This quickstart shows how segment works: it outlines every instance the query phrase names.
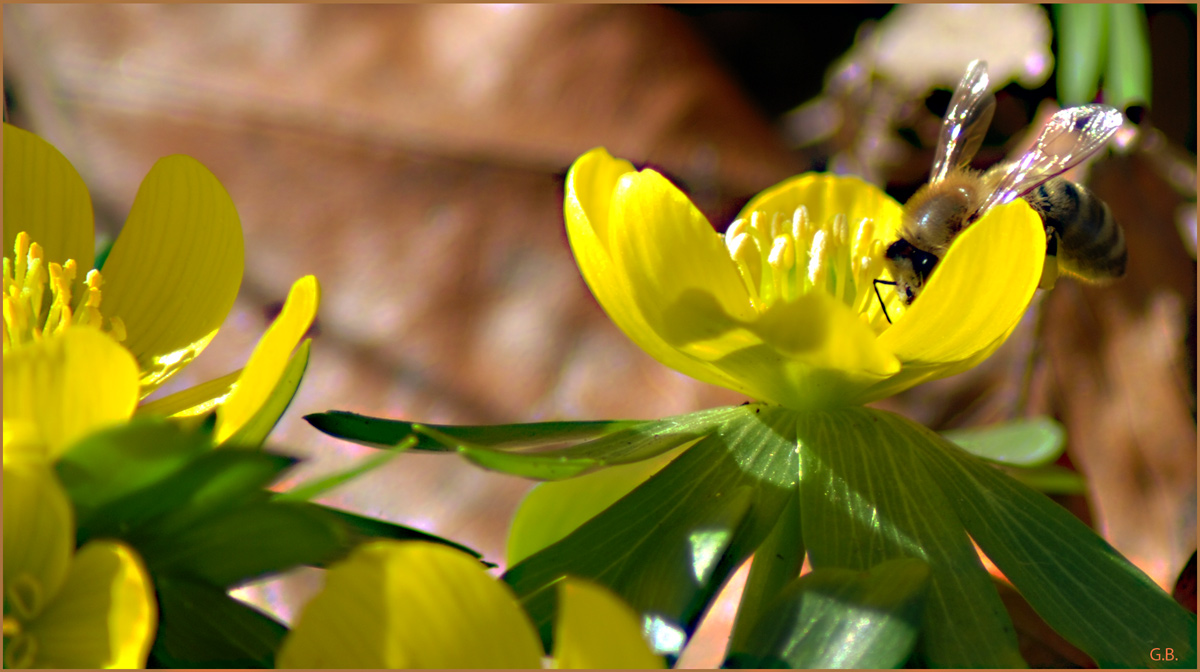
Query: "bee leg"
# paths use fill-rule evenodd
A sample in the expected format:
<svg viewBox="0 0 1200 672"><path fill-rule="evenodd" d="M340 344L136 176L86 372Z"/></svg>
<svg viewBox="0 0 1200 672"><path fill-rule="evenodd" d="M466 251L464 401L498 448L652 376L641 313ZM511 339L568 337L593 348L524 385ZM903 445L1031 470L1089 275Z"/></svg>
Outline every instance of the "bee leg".
<svg viewBox="0 0 1200 672"><path fill-rule="evenodd" d="M878 289L878 285L881 284L892 286L897 284L893 281L888 281L877 279L873 280L874 289L880 304L880 305L889 324L892 323L886 309L886 306L882 298Z"/></svg>
<svg viewBox="0 0 1200 672"><path fill-rule="evenodd" d="M1047 242L1046 255L1043 267L1042 275L1039 281L1038 288L1045 290L1053 289L1059 274L1058 269L1057 256L1058 238L1055 232L1048 227L1047 230Z"/></svg>

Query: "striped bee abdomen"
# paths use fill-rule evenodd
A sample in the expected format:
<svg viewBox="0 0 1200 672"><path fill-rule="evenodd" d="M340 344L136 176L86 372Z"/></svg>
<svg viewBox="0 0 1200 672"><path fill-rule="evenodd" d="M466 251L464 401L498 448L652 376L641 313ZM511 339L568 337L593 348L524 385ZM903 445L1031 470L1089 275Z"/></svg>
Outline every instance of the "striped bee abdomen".
<svg viewBox="0 0 1200 672"><path fill-rule="evenodd" d="M1057 256L1060 270L1092 281L1100 282L1120 278L1125 272L1127 253L1123 232L1104 202L1083 186L1055 177L1040 185L1023 198L1039 213L1048 229L1054 232L1057 239Z"/></svg>

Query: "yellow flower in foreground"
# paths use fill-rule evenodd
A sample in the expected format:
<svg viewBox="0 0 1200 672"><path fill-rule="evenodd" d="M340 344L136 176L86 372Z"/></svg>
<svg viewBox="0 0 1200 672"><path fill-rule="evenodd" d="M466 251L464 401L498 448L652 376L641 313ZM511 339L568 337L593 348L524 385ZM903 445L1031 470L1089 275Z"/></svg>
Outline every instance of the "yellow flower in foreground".
<svg viewBox="0 0 1200 672"><path fill-rule="evenodd" d="M239 217L226 191L208 170L192 158L179 155L159 159L142 183L130 214L101 272L92 269L94 226L90 198L81 178L63 155L38 136L4 124L4 443L6 460L12 452L57 458L70 442L103 425L128 419L139 402L206 348L231 308L242 277L244 252ZM257 346L246 368L143 407L143 411L166 415L195 414L220 405L216 440L227 440L262 406L278 381L293 351L314 318L320 294L316 280L310 276L295 282L283 312Z"/></svg>
<svg viewBox="0 0 1200 672"><path fill-rule="evenodd" d="M491 577L476 559L446 546L424 542L375 541L359 547L346 560L328 569L324 588L304 608L280 650L276 666L283 668L540 668L543 650L534 627L507 585ZM663 668L663 663L642 638L638 618L630 608L605 589L585 581L568 578L559 583L559 613L555 628L555 663L558 668Z"/></svg>
<svg viewBox="0 0 1200 672"><path fill-rule="evenodd" d="M75 534L71 504L48 465L35 463L5 464L4 469L4 667L95 668L135 668L144 666L156 629L156 607L151 581L137 554L121 543L95 540L73 553Z"/></svg>
<svg viewBox="0 0 1200 672"><path fill-rule="evenodd" d="M582 156L571 168L566 185L565 216L570 243L585 280L606 312L633 341L661 362L695 378L736 390L756 399L798 409L823 408L878 400L924 381L954 374L978 364L995 350L1013 330L1037 287L1045 255L1045 234L1039 217L1021 200L995 209L959 236L918 298L906 311L890 288L881 286L894 324L887 323L871 282L886 275L882 251L897 237L902 207L878 189L856 178L810 173L784 181L753 198L724 235L718 234L688 198L660 174L612 157L602 148Z"/></svg>

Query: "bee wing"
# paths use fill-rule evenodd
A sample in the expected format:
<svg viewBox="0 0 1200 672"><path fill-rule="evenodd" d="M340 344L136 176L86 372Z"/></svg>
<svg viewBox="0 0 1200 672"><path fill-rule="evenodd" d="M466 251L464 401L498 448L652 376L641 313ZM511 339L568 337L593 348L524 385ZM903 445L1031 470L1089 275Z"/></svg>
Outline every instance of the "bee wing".
<svg viewBox="0 0 1200 672"><path fill-rule="evenodd" d="M992 118L995 106L995 98L988 90L989 81L986 61L974 60L967 67L967 71L957 87L945 116L941 129L930 178L931 183L941 182L953 169L966 166L978 151Z"/></svg>
<svg viewBox="0 0 1200 672"><path fill-rule="evenodd" d="M1072 168L1105 145L1123 123L1123 116L1117 109L1106 105L1091 104L1061 110L1048 121L1032 150L1005 168L994 189L980 209L981 214L994 206L1004 204L1023 196L1048 180Z"/></svg>

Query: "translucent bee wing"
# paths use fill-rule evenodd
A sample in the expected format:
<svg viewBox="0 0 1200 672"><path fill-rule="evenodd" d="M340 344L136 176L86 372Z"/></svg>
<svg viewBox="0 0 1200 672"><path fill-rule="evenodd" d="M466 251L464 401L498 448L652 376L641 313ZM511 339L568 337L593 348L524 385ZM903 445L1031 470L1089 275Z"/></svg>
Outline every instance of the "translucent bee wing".
<svg viewBox="0 0 1200 672"><path fill-rule="evenodd" d="M986 61L974 60L967 67L967 71L957 87L943 121L929 181L935 183L942 181L952 170L966 166L978 151L992 118L995 106L995 99L988 89L989 81Z"/></svg>
<svg viewBox="0 0 1200 672"><path fill-rule="evenodd" d="M1105 145L1123 123L1123 116L1117 109L1106 105L1091 104L1061 110L1049 120L1031 151L1005 168L992 192L979 210L981 215L994 206L1004 204L1023 196L1048 180L1072 168Z"/></svg>

